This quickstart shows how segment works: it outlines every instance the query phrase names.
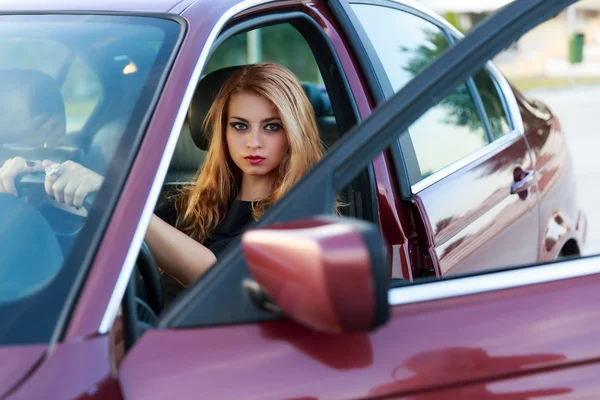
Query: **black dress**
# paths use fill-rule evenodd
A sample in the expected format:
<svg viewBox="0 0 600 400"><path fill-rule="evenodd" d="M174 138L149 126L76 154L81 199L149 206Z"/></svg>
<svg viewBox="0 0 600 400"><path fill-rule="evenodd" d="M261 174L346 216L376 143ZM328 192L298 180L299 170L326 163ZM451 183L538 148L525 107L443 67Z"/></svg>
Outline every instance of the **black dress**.
<svg viewBox="0 0 600 400"><path fill-rule="evenodd" d="M218 258L221 253L234 238L242 234L249 223L253 221L252 214L252 202L238 200L234 200L230 205L228 212L222 222L217 225L212 235L201 243L206 247ZM165 304L167 304L176 297L179 292L183 290L183 286L178 282L167 274L162 274L165 299ZM175 228L178 215L176 208L173 202L169 202L162 205L155 210L155 214L164 221Z"/></svg>

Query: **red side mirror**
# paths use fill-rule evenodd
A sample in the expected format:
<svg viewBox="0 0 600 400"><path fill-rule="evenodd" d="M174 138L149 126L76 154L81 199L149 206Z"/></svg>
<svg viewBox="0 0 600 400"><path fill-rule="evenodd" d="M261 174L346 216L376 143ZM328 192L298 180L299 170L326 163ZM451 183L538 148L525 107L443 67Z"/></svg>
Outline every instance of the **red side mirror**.
<svg viewBox="0 0 600 400"><path fill-rule="evenodd" d="M377 225L354 219L327 216L280 224L246 232L241 239L246 262L256 282L281 310L292 319L313 329L332 333L369 331L386 322L388 317L388 274L386 246Z"/></svg>

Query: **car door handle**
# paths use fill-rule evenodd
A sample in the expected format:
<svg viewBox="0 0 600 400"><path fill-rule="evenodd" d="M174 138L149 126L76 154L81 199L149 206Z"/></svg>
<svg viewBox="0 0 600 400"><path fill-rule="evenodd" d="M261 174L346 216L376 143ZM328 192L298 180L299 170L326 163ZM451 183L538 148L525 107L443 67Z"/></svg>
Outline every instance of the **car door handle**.
<svg viewBox="0 0 600 400"><path fill-rule="evenodd" d="M514 173L515 178L515 182L511 185L510 190L510 194L519 194L529 190L529 189L535 185L535 181L534 177L535 171L533 170L523 170L519 168Z"/></svg>

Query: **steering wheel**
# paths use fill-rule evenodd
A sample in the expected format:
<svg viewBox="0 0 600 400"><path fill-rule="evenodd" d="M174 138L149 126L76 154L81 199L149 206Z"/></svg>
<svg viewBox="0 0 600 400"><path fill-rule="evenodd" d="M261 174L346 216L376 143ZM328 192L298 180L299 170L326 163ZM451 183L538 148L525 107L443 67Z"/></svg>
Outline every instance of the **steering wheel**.
<svg viewBox="0 0 600 400"><path fill-rule="evenodd" d="M35 172L21 175L15 179L15 185L21 199L27 203L35 206L46 194L45 189L45 180L46 176L45 172ZM89 212L95 200L96 193L90 193L83 199L83 207Z"/></svg>
<svg viewBox="0 0 600 400"><path fill-rule="evenodd" d="M146 299L148 304L157 316L162 311L164 304L164 296L162 283L158 266L150 250L145 241L144 240L139 252L136 264L143 281L143 285L146 293Z"/></svg>
<svg viewBox="0 0 600 400"><path fill-rule="evenodd" d="M156 262L147 244L143 242L137 261L137 266L139 273L142 277L148 304L157 315L164 308L164 297L163 288L158 267ZM15 185L19 194L19 198L31 205L37 204L45 195L45 172L36 172L22 175L15 180ZM90 193L84 198L83 205L89 212L95 200L95 193Z"/></svg>

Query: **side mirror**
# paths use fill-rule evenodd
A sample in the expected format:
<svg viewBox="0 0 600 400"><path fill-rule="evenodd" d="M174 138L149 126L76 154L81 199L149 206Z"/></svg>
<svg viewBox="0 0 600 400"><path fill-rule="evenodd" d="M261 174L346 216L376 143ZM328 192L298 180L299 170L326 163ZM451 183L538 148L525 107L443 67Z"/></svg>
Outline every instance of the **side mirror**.
<svg viewBox="0 0 600 400"><path fill-rule="evenodd" d="M371 331L388 320L388 278L387 247L377 226L360 220L329 216L325 216L279 224L246 232L241 239L245 260L255 280L254 285L247 285L254 294L254 298L267 299L267 308L278 308L290 318L312 329L332 333ZM257 290L262 292L263 296L257 295Z"/></svg>

